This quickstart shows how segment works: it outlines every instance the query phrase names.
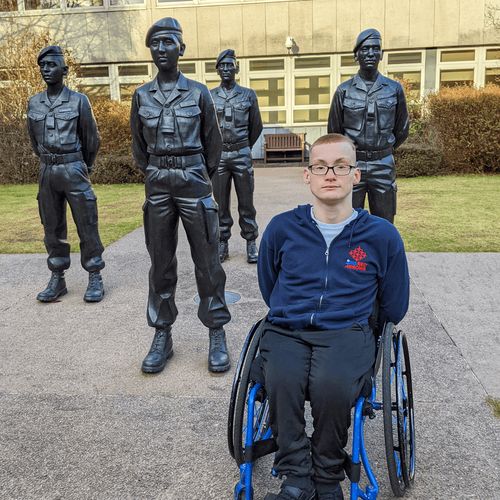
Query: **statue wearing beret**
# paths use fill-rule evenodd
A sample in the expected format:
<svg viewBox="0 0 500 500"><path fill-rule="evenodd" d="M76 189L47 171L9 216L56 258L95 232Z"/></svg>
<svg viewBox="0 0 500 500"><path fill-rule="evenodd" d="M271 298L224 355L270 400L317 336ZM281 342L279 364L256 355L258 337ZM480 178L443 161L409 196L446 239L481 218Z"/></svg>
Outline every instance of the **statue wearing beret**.
<svg viewBox="0 0 500 500"><path fill-rule="evenodd" d="M185 52L181 27L178 20L168 17L155 22L147 33L146 44L158 69L157 77L136 90L132 99L131 122L133 155L139 168L145 173L146 200L144 206L144 224L146 244L151 260L147 314L148 324L156 330L150 350L142 363L142 371L146 373L160 372L173 352L171 330L177 315L175 296L177 277L176 247L179 217L187 234L195 269L195 277L200 298L198 317L209 330L209 346L208 367L211 372L222 372L229 369L230 363L223 326L231 320L225 300L224 290L226 277L218 257L218 209L212 194L211 177L216 173L220 158L222 142L213 101L206 86L185 77L178 69L178 60Z"/></svg>
<svg viewBox="0 0 500 500"><path fill-rule="evenodd" d="M382 57L381 34L375 29L368 29L359 34L354 49L354 56L360 67L359 71L354 77L339 85L332 100L328 122L328 132L348 135L355 142L357 149L357 165L361 172L361 180L353 189L353 208L363 208L366 194L368 194L370 212L393 222L396 211L396 175L393 151L407 139L409 131L409 120L405 96L401 85L397 82L381 75L378 71L378 66Z"/></svg>
<svg viewBox="0 0 500 500"><path fill-rule="evenodd" d="M47 86L47 90L35 95L29 100L27 116L29 134L33 150L40 160L38 204L45 235L44 241L48 254L48 266L52 273L47 288L38 294L37 299L42 302L52 302L67 292L64 273L70 266L70 246L67 241L66 206L68 202L79 234L82 267L89 273L88 286L84 296L85 302L100 302L105 294L100 270L104 268L102 253L104 249L99 236L96 198L89 179L99 146L100 141L96 123L88 98L82 94L71 90L62 83L68 71L61 48L57 46L48 46L40 52L38 59L41 75Z"/></svg>
<svg viewBox="0 0 500 500"><path fill-rule="evenodd" d="M228 258L228 241L231 235L232 219L230 209L231 182L233 179L238 200L239 223L242 237L247 241L247 262L256 264L258 257L256 239L258 235L258 227L256 221L256 212L253 202L254 180L251 149L262 132L263 127L256 94L252 89L242 87L236 83L235 78L239 70L234 50L226 49L219 54L216 63L216 68L221 80L221 85L210 90L216 107L223 140L223 150L217 174L213 177L215 198L219 206L219 221L220 233L219 256L221 263Z"/></svg>

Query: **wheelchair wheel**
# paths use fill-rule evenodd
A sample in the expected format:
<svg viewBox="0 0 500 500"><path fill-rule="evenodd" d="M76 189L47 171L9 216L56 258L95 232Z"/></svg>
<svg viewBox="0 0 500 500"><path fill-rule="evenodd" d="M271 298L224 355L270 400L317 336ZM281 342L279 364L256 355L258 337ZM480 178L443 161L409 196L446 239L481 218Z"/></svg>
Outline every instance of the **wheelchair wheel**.
<svg viewBox="0 0 500 500"><path fill-rule="evenodd" d="M402 497L413 482L415 473L415 440L413 394L410 361L406 337L401 331L397 331L393 324L388 324L385 328L382 341L383 345L382 380L384 429L384 433L387 463L391 487L395 496Z"/></svg>
<svg viewBox="0 0 500 500"><path fill-rule="evenodd" d="M246 403L250 388L250 371L253 361L256 356L263 328L264 320L261 320L255 324L247 336L238 363L233 381L228 418L228 445L231 456L236 460L239 467L244 461L243 453L246 423ZM256 408L256 416L263 418L261 414L266 408ZM259 405L262 406L261 400Z"/></svg>

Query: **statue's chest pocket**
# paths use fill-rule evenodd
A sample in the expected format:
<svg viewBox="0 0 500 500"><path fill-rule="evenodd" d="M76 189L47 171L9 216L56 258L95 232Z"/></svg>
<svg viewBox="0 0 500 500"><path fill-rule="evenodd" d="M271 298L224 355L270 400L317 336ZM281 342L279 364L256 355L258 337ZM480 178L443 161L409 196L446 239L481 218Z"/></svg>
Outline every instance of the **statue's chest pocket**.
<svg viewBox="0 0 500 500"><path fill-rule="evenodd" d="M179 107L176 107L174 111L177 123L181 134L185 137L197 132L200 122L201 110L197 104L193 101L188 101L186 102L182 102Z"/></svg>
<svg viewBox="0 0 500 500"><path fill-rule="evenodd" d="M41 141L43 138L45 119L46 114L37 112L30 110L28 113L28 118L31 130L32 130L38 141Z"/></svg>
<svg viewBox="0 0 500 500"><path fill-rule="evenodd" d="M233 104L235 125L238 126L245 126L248 124L249 116L249 111L251 104L247 101L240 101Z"/></svg>
<svg viewBox="0 0 500 500"><path fill-rule="evenodd" d="M61 144L74 144L77 140L77 126L79 114L77 111L71 110L60 110L54 113L55 122L59 133L59 139Z"/></svg>
<svg viewBox="0 0 500 500"><path fill-rule="evenodd" d="M378 123L380 129L386 129L393 130L395 123L395 117L397 100L396 97L385 97L377 100Z"/></svg>
<svg viewBox="0 0 500 500"><path fill-rule="evenodd" d="M220 125L222 123L224 119L224 105L220 104L218 104L214 107L216 108L217 116Z"/></svg>
<svg viewBox="0 0 500 500"><path fill-rule="evenodd" d="M138 113L140 117L142 124L147 128L156 130L158 125L159 119L162 109L160 108L149 106L141 106Z"/></svg>
<svg viewBox="0 0 500 500"><path fill-rule="evenodd" d="M344 128L346 129L361 130L364 120L365 109L366 105L364 100L351 98L345 98L343 103L344 111L343 122L344 120Z"/></svg>

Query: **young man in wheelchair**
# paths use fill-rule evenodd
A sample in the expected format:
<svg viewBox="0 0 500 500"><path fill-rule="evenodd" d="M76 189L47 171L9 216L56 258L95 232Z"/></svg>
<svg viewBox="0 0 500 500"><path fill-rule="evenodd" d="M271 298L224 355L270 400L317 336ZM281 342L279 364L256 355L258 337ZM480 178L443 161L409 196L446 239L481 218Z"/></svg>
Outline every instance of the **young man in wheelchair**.
<svg viewBox="0 0 500 500"><path fill-rule="evenodd" d="M409 299L409 278L406 256L400 235L392 224L361 209L354 210L352 206L352 188L360 179L360 172L356 165L356 148L349 138L338 134L328 134L318 139L310 150L310 165L304 171L304 182L309 185L313 198L313 205L303 205L273 218L264 233L260 247L258 266L259 285L264 299L269 308L265 330L260 342L261 364L270 406L270 424L278 445L274 469L284 478L279 495L267 494L266 499L293 500L335 500L343 498L340 482L345 478L344 469L351 409L357 397L369 394L375 354L375 339L368 322L375 300L379 301L379 320L398 323L407 311ZM314 429L310 440L305 431L304 408L306 397L310 400Z"/></svg>

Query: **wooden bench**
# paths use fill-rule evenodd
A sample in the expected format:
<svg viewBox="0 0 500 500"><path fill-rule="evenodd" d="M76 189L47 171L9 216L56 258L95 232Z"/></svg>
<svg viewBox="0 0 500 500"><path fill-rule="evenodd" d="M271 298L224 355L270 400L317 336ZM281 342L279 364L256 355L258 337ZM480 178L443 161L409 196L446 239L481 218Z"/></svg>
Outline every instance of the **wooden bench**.
<svg viewBox="0 0 500 500"><path fill-rule="evenodd" d="M305 133L284 133L280 134L264 134L264 163L268 163L270 161L281 161L292 160L304 162L304 153Z"/></svg>

